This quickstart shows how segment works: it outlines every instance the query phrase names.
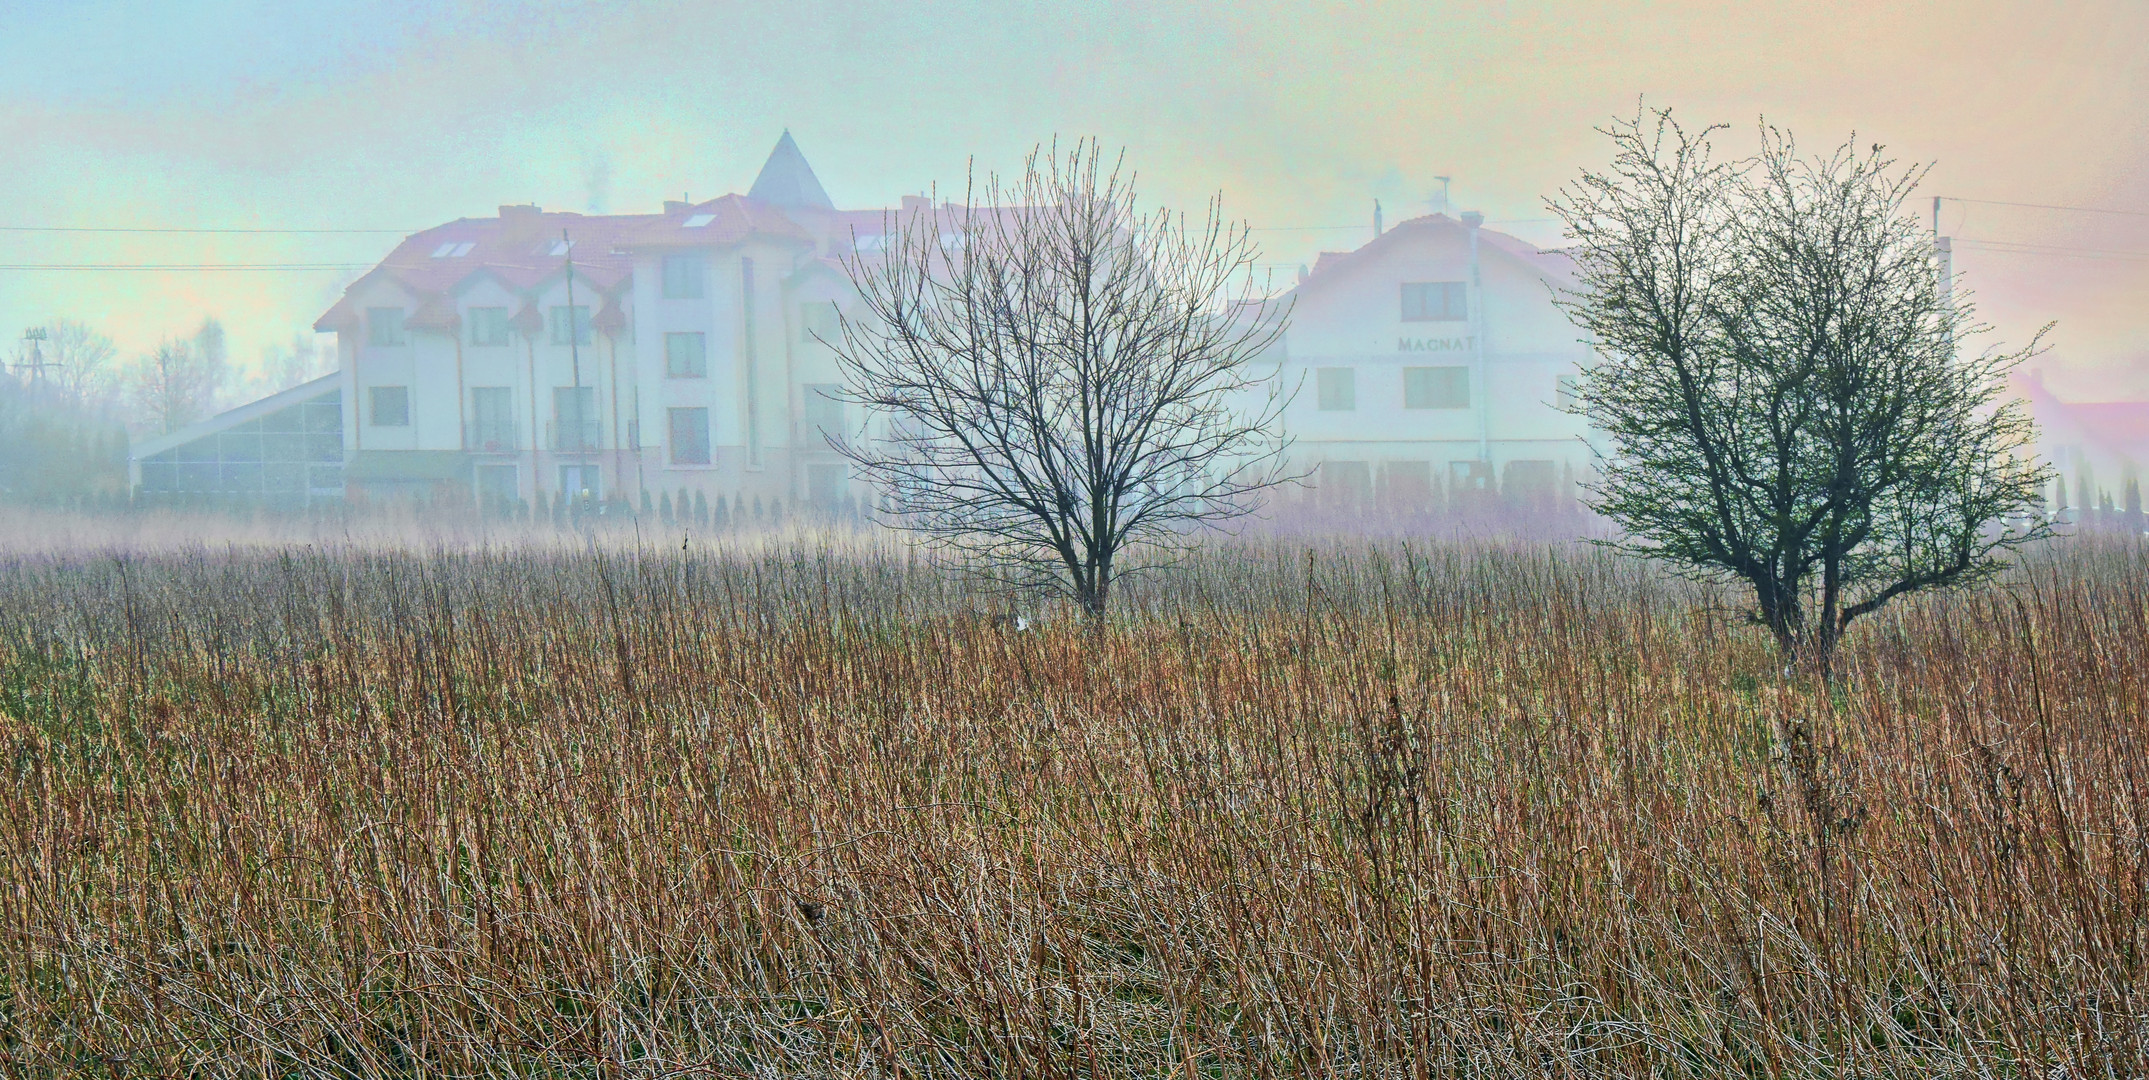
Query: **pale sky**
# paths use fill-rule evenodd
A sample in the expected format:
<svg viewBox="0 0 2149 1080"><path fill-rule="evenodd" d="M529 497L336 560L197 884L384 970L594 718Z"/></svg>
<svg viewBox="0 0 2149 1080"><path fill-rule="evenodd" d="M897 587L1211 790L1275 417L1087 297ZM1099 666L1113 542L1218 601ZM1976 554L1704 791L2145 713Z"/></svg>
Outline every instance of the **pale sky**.
<svg viewBox="0 0 2149 1080"><path fill-rule="evenodd" d="M742 191L787 126L840 207L875 207L935 184L959 187L967 159L1007 169L1037 140L1087 134L1126 148L1152 200L1190 208L1217 191L1285 267L1365 242L1376 196L1392 221L1429 209L1440 175L1453 176L1453 202L1537 242L1556 242L1540 200L1607 151L1594 127L1646 97L1695 122L1730 121L1743 149L1760 114L1820 149L1852 133L1936 166L1926 195L2136 211L2135 217L1950 202L1941 229L1959 238L1957 265L2008 342L2056 319L2047 378L2065 395L2091 399L2149 393L2149 3L1426 3L1273 4L513 3L502 0L8 0L0 23L0 227L389 229L395 234L181 234L0 231L0 264L372 264L405 232L520 201L566 210L653 211L663 199ZM243 363L307 326L337 295L340 272L89 272L0 268L0 341L56 315L88 320L132 354L217 315Z"/></svg>

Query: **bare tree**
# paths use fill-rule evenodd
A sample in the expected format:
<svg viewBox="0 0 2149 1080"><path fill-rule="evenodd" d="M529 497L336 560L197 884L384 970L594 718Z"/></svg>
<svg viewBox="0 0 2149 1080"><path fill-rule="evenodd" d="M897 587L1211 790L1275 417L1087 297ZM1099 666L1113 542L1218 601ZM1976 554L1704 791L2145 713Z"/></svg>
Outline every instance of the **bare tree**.
<svg viewBox="0 0 2149 1080"><path fill-rule="evenodd" d="M119 375L115 364L116 350L111 339L84 323L60 317L47 324L43 350L45 378L66 403L85 412L101 413L114 404Z"/></svg>
<svg viewBox="0 0 2149 1080"><path fill-rule="evenodd" d="M187 341L167 339L129 365L124 375L124 391L137 426L164 435L207 416L218 391L218 374Z"/></svg>
<svg viewBox="0 0 2149 1080"><path fill-rule="evenodd" d="M195 370L207 389L204 411L214 411L229 404L225 395L235 387L229 360L226 331L213 315L205 318L192 337L191 352L196 363Z"/></svg>
<svg viewBox="0 0 2149 1080"><path fill-rule="evenodd" d="M1897 167L1877 145L1863 152L1849 142L1826 157L1801 158L1788 134L1764 127L1758 157L1729 164L1713 160L1709 129L1689 134L1663 109L1608 128L1617 152L1609 173L1586 173L1551 203L1573 241L1581 285L1563 301L1599 354L1583 381L1581 408L1614 444L1595 489L1596 508L1626 531L1624 546L1700 576L1736 578L1754 590L1756 620L1769 628L1783 653L1827 675L1835 648L1851 622L1912 591L1977 582L1998 570L2005 552L2047 532L2037 508L2052 473L2033 459L2034 426L2006 389L2006 372L2036 350L1967 352L1960 343L1978 331L1968 301L1940 276L1929 242L1903 208L1923 169Z"/></svg>
<svg viewBox="0 0 2149 1080"><path fill-rule="evenodd" d="M288 345L271 345L263 348L259 368L239 382L236 394L241 400L249 400L287 390L320 376L333 366L333 351L316 346L312 333L301 332L293 335Z"/></svg>
<svg viewBox="0 0 2149 1080"><path fill-rule="evenodd" d="M831 440L880 491L891 520L972 556L1013 581L1061 591L1094 617L1105 612L1116 576L1160 560L1196 530L1251 512L1258 492L1282 479L1281 398L1272 372L1255 360L1279 338L1285 316L1259 295L1252 277L1257 253L1245 226L1226 222L1215 199L1201 220L1138 207L1132 175L1087 140L1065 151L1039 146L1014 184L972 181L966 205L931 208L888 221L885 240L845 262L863 311L842 321L836 352L852 396L880 428L878 438Z"/></svg>

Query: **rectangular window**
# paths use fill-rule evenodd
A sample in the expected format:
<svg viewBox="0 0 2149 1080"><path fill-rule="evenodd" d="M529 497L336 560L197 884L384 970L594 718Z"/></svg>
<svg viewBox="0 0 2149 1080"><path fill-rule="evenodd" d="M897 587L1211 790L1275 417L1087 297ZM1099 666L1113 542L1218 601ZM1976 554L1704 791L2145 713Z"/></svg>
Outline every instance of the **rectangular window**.
<svg viewBox="0 0 2149 1080"><path fill-rule="evenodd" d="M555 387L555 418L552 441L554 450L583 451L597 449L601 439L594 387Z"/></svg>
<svg viewBox="0 0 2149 1080"><path fill-rule="evenodd" d="M369 388L370 417L372 426L397 427L409 425L409 395L407 386L376 386Z"/></svg>
<svg viewBox="0 0 2149 1080"><path fill-rule="evenodd" d="M1462 321L1467 319L1467 285L1463 282L1423 282L1401 284L1401 319L1406 322L1429 321Z"/></svg>
<svg viewBox="0 0 2149 1080"><path fill-rule="evenodd" d="M499 347L509 345L511 327L508 308L503 307L471 307L468 311L469 344L476 347Z"/></svg>
<svg viewBox="0 0 2149 1080"><path fill-rule="evenodd" d="M844 403L841 384L805 384L802 388L802 404L801 417L807 438L816 442L829 438L841 440L846 436Z"/></svg>
<svg viewBox="0 0 2149 1080"><path fill-rule="evenodd" d="M392 346L405 344L403 308L398 307L370 307L365 310L368 335L368 344L374 346Z"/></svg>
<svg viewBox="0 0 2149 1080"><path fill-rule="evenodd" d="M664 335L667 378L702 378L706 376L706 355L705 334L698 332L668 332Z"/></svg>
<svg viewBox="0 0 2149 1080"><path fill-rule="evenodd" d="M471 449L483 451L509 451L517 448L516 430L511 387L475 387L471 389L472 408Z"/></svg>
<svg viewBox="0 0 2149 1080"><path fill-rule="evenodd" d="M572 498L586 497L593 500L601 494L601 471L599 466L588 464L566 464L559 466L560 494Z"/></svg>
<svg viewBox="0 0 2149 1080"><path fill-rule="evenodd" d="M1342 367L1316 369L1318 409L1322 411L1355 411L1355 369Z"/></svg>
<svg viewBox="0 0 2149 1080"><path fill-rule="evenodd" d="M833 301L817 301L802 304L800 309L801 343L821 342L833 345L841 341L841 332L839 310Z"/></svg>
<svg viewBox="0 0 2149 1080"><path fill-rule="evenodd" d="M1409 409L1465 409L1470 407L1470 391L1469 368L1462 366L1408 367L1403 369L1404 408Z"/></svg>
<svg viewBox="0 0 2149 1080"><path fill-rule="evenodd" d="M672 408L667 410L670 439L670 461L674 464L706 465L710 462L710 438L707 408Z"/></svg>
<svg viewBox="0 0 2149 1080"><path fill-rule="evenodd" d="M571 316L573 329L573 344L586 345L590 343L590 314L587 305L574 305L571 310L565 306L553 306L550 310L551 343L555 345L570 345L569 330Z"/></svg>
<svg viewBox="0 0 2149 1080"><path fill-rule="evenodd" d="M667 299L699 299L704 297L704 258L698 254L670 254L662 258L662 296Z"/></svg>

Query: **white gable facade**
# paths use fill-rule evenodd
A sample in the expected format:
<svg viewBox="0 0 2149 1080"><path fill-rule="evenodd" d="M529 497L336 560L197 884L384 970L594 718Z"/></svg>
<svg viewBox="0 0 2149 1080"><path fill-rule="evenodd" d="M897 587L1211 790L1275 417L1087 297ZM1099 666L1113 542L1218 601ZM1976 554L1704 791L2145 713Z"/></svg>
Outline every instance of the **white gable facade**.
<svg viewBox="0 0 2149 1080"><path fill-rule="evenodd" d="M1280 374L1285 391L1297 393L1284 417L1296 467L1309 473L1308 499L1325 508L1410 514L1478 506L1568 507L1594 459L1587 425L1565 409L1590 353L1554 300L1556 290L1572 282L1565 258L1484 228L1476 214L1460 220L1436 214L1400 223L1355 252L1327 255L1287 296L1291 318L1281 348Z"/></svg>

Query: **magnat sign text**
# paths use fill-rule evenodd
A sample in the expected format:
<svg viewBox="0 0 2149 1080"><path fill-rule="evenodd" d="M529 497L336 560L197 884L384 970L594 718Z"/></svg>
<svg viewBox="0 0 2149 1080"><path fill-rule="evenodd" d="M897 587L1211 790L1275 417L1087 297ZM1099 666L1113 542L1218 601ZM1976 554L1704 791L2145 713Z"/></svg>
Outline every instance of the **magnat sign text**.
<svg viewBox="0 0 2149 1080"><path fill-rule="evenodd" d="M1427 352L1468 351L1474 348L1474 336L1442 338L1398 338L1398 352Z"/></svg>

